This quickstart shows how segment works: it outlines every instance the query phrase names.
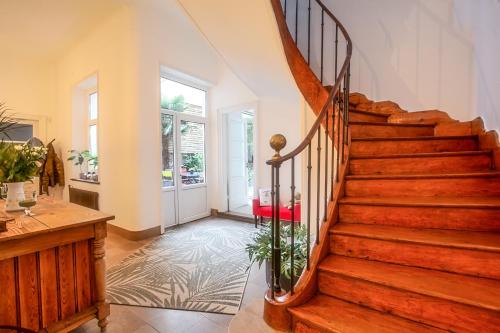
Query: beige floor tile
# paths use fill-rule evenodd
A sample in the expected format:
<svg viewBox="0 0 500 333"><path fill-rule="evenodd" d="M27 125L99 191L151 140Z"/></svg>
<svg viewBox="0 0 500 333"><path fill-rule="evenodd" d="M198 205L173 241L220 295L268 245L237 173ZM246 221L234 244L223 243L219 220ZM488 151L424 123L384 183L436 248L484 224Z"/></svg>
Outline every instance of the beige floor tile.
<svg viewBox="0 0 500 333"><path fill-rule="evenodd" d="M227 326L221 326L216 324L210 320L205 318L204 318L200 320L194 325L188 329L183 332L188 333L227 333L228 329Z"/></svg>

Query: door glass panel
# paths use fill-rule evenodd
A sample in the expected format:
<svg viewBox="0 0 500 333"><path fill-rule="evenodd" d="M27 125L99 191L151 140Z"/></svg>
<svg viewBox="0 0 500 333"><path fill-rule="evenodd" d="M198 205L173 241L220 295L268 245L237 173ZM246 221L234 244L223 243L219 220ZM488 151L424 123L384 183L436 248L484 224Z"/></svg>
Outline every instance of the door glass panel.
<svg viewBox="0 0 500 333"><path fill-rule="evenodd" d="M165 78L161 78L160 86L161 90L161 107L165 109L197 116L205 117L205 104L206 92L202 90L171 80Z"/></svg>
<svg viewBox="0 0 500 333"><path fill-rule="evenodd" d="M180 173L183 184L187 185L205 183L205 124L181 120L180 128L181 146L181 158Z"/></svg>
<svg viewBox="0 0 500 333"><path fill-rule="evenodd" d="M174 186L174 144L174 122L173 115L161 114L161 128L162 150L162 187L169 187Z"/></svg>

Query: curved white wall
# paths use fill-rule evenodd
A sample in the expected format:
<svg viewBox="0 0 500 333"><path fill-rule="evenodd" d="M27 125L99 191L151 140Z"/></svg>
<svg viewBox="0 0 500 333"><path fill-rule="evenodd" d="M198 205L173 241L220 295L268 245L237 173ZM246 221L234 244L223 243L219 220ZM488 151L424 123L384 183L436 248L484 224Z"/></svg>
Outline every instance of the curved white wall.
<svg viewBox="0 0 500 333"><path fill-rule="evenodd" d="M404 108L412 111L430 109L440 109L447 112L453 117L460 120L470 120L478 115L483 117L488 128L493 129L500 129L500 100L496 92L500 87L500 66L497 60L500 49L500 3L496 0L440 0L323 0L346 27L351 36L354 46L352 69L352 89L365 93L373 100L392 100L398 103Z"/></svg>

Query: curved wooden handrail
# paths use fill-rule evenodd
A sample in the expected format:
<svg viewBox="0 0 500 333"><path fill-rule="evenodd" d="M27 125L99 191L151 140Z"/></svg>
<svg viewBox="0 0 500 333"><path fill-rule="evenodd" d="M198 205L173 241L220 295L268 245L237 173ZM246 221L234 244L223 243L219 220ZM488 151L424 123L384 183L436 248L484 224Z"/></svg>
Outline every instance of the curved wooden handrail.
<svg viewBox="0 0 500 333"><path fill-rule="evenodd" d="M345 28L342 24L320 0L311 0L318 4L325 15L331 19L336 24L336 28L343 34L347 47L344 60L330 92L323 86L322 81L313 71L295 43L287 25L285 17L280 0L270 0L276 17L288 63L296 82L304 97L316 114L317 118L300 144L283 156L278 155L284 143L283 137L274 136L271 144L277 150L275 156L266 162L273 169L273 202L279 203L279 182L276 187L277 197L274 188L274 174L279 175L279 168L283 164L291 160L293 170L294 158L305 151L310 151L313 140L317 133L324 127L332 142L337 148L337 160L342 146L342 164L337 164L336 172L338 177L336 186L331 188L331 196L324 212L325 216L324 221L319 228L318 242L312 249L309 259L309 270L304 270L295 287L295 293L274 292L274 284L266 294L264 306L264 319L272 328L280 330L291 330L292 320L287 308L302 305L313 297L317 290L317 266L328 253L329 249L329 229L336 222L338 214L338 201L344 191L344 180L348 170L348 162L350 139L348 131L348 102L349 92L344 83L349 81L350 63L352 52L352 42ZM280 219L273 216L272 224L278 229L280 225ZM341 88L343 84L344 90L343 98ZM342 117L341 108L346 111ZM292 182L292 195L295 188ZM332 120L328 117L333 114Z"/></svg>
<svg viewBox="0 0 500 333"><path fill-rule="evenodd" d="M332 103L335 96L337 96L343 79L347 74L349 67L352 54L352 42L350 37L345 28L342 24L320 0L314 0L338 26L347 42L347 46L346 57L335 81L335 83L328 96L328 97L314 123L306 136L299 145L286 155L266 161L267 165L278 165L296 156L306 149L311 142L326 116L327 111ZM284 16L281 10L281 5L279 0L271 0L276 14L276 7L277 5L284 19ZM300 55L300 52L297 47L297 51Z"/></svg>

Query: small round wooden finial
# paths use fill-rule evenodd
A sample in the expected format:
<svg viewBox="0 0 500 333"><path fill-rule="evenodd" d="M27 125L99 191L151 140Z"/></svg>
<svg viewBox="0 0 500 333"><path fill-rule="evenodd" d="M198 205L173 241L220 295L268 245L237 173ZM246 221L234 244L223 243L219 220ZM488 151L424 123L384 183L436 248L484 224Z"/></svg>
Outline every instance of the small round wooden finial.
<svg viewBox="0 0 500 333"><path fill-rule="evenodd" d="M270 141L270 145L272 149L276 152L272 159L275 159L280 158L280 152L286 145L287 141L284 135L280 134L276 134L271 137Z"/></svg>

